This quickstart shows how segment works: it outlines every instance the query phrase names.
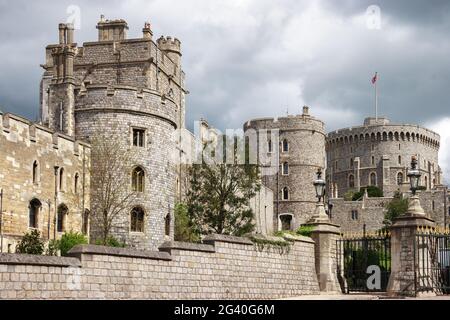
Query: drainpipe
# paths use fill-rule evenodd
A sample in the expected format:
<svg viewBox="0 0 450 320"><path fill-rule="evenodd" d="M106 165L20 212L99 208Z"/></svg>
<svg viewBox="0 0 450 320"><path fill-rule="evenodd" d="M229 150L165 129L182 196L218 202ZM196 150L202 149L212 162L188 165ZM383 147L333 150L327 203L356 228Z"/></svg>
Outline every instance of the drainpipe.
<svg viewBox="0 0 450 320"><path fill-rule="evenodd" d="M58 208L57 204L58 188L58 174L59 166L54 166L55 185L54 196L55 209L54 220L54 233L53 237L55 241L56 240L57 222L57 214Z"/></svg>

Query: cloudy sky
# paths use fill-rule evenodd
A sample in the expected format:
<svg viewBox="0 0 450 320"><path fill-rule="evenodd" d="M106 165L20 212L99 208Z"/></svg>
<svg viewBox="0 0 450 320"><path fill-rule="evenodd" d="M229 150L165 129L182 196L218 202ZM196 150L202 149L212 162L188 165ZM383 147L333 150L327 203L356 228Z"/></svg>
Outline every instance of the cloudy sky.
<svg viewBox="0 0 450 320"><path fill-rule="evenodd" d="M98 38L95 26L102 13L109 19L124 18L130 23L129 37L140 37L144 21L150 21L156 38L162 35L177 36L182 42L184 68L190 93L188 100L188 127L196 119L203 117L218 128L241 128L245 121L254 117L299 114L303 105L311 105L311 112L325 121L328 130L360 124L365 117L374 113L374 92L370 80L375 72L379 72L379 112L397 122L417 123L427 126L441 134L442 142L441 163L450 177L450 1L443 0L419 1L376 1L348 0L313 1L285 0L278 1L258 0L208 0L50 1L0 0L0 109L36 119L38 115L39 80L43 70L38 66L44 62L44 46L58 41L57 24L77 15L80 30L75 31L78 44ZM367 9L373 5L376 11Z"/></svg>

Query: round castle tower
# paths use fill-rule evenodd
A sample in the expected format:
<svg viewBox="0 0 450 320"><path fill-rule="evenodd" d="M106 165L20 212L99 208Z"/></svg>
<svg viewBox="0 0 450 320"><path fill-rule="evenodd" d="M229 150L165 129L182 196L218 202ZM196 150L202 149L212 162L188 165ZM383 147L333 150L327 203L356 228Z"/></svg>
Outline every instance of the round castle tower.
<svg viewBox="0 0 450 320"><path fill-rule="evenodd" d="M164 241L173 239L173 213L175 202L177 167L170 162L172 152L177 150L172 136L176 129L185 127L185 102L184 73L181 69L181 57L180 40L162 37L155 43L152 39L152 33L149 22L145 24L142 38L134 39L126 39L128 26L124 20L105 20L103 16L97 27L99 34L98 41L85 43L80 48L73 42L73 32L69 29L68 37L61 31L59 45L51 45L47 47L47 64L42 67L46 70L42 84L42 93L48 92L48 99L42 98L42 119L55 129L88 141L100 133L119 143L122 151L130 156L129 173L117 172L113 174L129 174L129 189L135 189L139 193L136 200L125 213L117 217L113 224L112 235L131 246L141 249L156 250ZM91 195L93 215L96 207L95 181L93 181ZM100 228L91 220L91 235L95 238ZM92 157L93 177L99 160ZM59 72L58 63L65 67L67 72ZM64 47L76 52L72 55L68 55ZM55 57L55 50L63 52ZM62 74L71 76L61 79Z"/></svg>
<svg viewBox="0 0 450 320"><path fill-rule="evenodd" d="M440 143L440 137L437 133L417 125L403 124L392 124L387 118L366 118L363 126L347 128L331 132L327 136L327 145L326 143L328 169L327 176L329 190L328 194L335 198L342 197L349 191L359 191L362 187L371 186L376 186L383 190L385 196L393 196L396 191L407 191L409 187L407 173L413 154L418 157L420 170L422 174L421 182L424 187L430 190L441 183L441 171L438 164L438 154Z"/></svg>
<svg viewBox="0 0 450 320"><path fill-rule="evenodd" d="M316 177L316 173L319 168L325 170L325 138L324 123L310 115L308 107L304 107L301 115L282 117L277 119L267 118L250 120L244 126L244 131L248 134L249 130L254 130L258 136L258 162L262 173L267 172L262 177L262 184L274 192L274 215L273 220L274 230L293 230L305 223L312 217L316 206L317 200L313 182Z"/></svg>

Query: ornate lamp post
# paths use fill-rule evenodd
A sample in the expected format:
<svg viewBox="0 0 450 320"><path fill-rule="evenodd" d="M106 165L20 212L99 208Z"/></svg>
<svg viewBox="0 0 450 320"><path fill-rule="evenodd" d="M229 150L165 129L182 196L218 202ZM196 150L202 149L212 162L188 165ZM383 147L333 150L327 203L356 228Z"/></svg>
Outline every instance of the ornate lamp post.
<svg viewBox="0 0 450 320"><path fill-rule="evenodd" d="M421 175L417 167L418 162L416 156L412 156L411 168L408 172L407 176L409 177L410 183L410 188L412 195L410 199L409 205L407 213L409 215L416 215L423 216L426 214L420 204L419 198L416 193L418 189Z"/></svg>
<svg viewBox="0 0 450 320"><path fill-rule="evenodd" d="M329 218L327 214L326 213L324 204L322 200L323 199L325 195L326 185L325 181L322 178L322 170L319 168L316 174L318 176L317 177L313 184L315 189L316 195L318 199L316 206L315 212L311 220L313 222L329 222Z"/></svg>

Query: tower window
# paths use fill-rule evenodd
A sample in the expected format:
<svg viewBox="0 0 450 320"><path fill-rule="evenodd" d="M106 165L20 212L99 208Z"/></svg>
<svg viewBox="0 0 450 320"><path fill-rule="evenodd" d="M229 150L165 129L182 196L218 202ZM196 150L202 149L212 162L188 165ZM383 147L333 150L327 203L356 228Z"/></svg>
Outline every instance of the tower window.
<svg viewBox="0 0 450 320"><path fill-rule="evenodd" d="M289 165L286 161L284 164L283 162L283 167L282 174L285 175L289 175Z"/></svg>
<svg viewBox="0 0 450 320"><path fill-rule="evenodd" d="M140 147L144 147L145 145L145 130L141 129L133 129L133 146Z"/></svg>
<svg viewBox="0 0 450 320"><path fill-rule="evenodd" d="M33 163L32 172L32 176L33 184L38 184L39 180L39 166L37 161L34 161Z"/></svg>
<svg viewBox="0 0 450 320"><path fill-rule="evenodd" d="M355 180L354 175L349 175L348 180L349 189L350 188L354 188L355 186Z"/></svg>
<svg viewBox="0 0 450 320"><path fill-rule="evenodd" d="M132 210L131 215L130 228L131 232L144 232L144 217L145 215L143 209L139 207L137 207Z"/></svg>
<svg viewBox="0 0 450 320"><path fill-rule="evenodd" d="M145 179L145 175L144 171L141 167L137 167L133 170L132 175L132 190L135 192L144 192L144 188L145 182L144 184Z"/></svg>
<svg viewBox="0 0 450 320"><path fill-rule="evenodd" d="M171 217L170 213L168 213L165 219L165 234L166 236L170 236L171 232Z"/></svg>
<svg viewBox="0 0 450 320"><path fill-rule="evenodd" d="M64 173L64 168L60 168L59 173L59 189L60 191L64 191L64 182L65 184L64 178L65 180Z"/></svg>
<svg viewBox="0 0 450 320"><path fill-rule="evenodd" d="M359 217L358 210L352 210L351 213L351 219L355 221L359 219Z"/></svg>
<svg viewBox="0 0 450 320"><path fill-rule="evenodd" d="M74 183L74 193L77 194L78 194L78 190L79 178L79 174L77 173L75 174Z"/></svg>
<svg viewBox="0 0 450 320"><path fill-rule="evenodd" d="M34 199L30 202L29 207L29 227L32 228L38 228L38 218L40 209L42 205L40 201L36 199Z"/></svg>
<svg viewBox="0 0 450 320"><path fill-rule="evenodd" d="M289 190L286 186L284 189L283 187L282 195L282 199L285 200L289 200Z"/></svg>
<svg viewBox="0 0 450 320"><path fill-rule="evenodd" d="M283 143L283 152L288 152L289 150L289 144L286 138L285 140L284 138Z"/></svg>
<svg viewBox="0 0 450 320"><path fill-rule="evenodd" d="M370 186L376 186L377 184L377 179L376 174L372 172L370 175Z"/></svg>
<svg viewBox="0 0 450 320"><path fill-rule="evenodd" d="M371 165L375 165L375 158L373 155L371 158Z"/></svg>
<svg viewBox="0 0 450 320"><path fill-rule="evenodd" d="M402 158L399 154L398 159L398 163L400 166L402 162Z"/></svg>
<svg viewBox="0 0 450 320"><path fill-rule="evenodd" d="M65 204L61 204L58 208L57 213L57 232L64 232L65 230L65 226L66 216L68 213L68 209L66 205Z"/></svg>
<svg viewBox="0 0 450 320"><path fill-rule="evenodd" d="M272 151L272 140L268 140L268 152L271 153Z"/></svg>
<svg viewBox="0 0 450 320"><path fill-rule="evenodd" d="M292 229L292 215L288 214L285 214L280 216L281 224L281 230L284 231L288 231Z"/></svg>

